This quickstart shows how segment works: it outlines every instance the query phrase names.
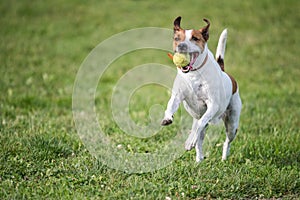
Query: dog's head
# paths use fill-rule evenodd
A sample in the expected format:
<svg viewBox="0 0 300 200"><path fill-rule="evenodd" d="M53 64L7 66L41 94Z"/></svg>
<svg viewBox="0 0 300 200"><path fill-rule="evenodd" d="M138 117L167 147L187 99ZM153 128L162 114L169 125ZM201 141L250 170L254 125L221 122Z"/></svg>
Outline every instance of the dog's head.
<svg viewBox="0 0 300 200"><path fill-rule="evenodd" d="M198 30L193 29L187 30L184 29L180 27L181 18L179 15L174 21L174 27L173 48L174 52L183 53L188 53L190 56L190 61L189 65L181 68L182 71L186 73L190 71L191 68L195 68L202 64L199 62L203 61L203 56L207 41L208 41L209 37L209 30L210 22L206 19L202 19L208 24L202 28Z"/></svg>

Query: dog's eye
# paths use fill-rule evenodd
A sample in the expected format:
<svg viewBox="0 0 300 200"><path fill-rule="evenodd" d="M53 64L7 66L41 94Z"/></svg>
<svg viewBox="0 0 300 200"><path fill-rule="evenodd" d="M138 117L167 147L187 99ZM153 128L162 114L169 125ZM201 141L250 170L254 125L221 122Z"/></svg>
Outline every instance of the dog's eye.
<svg viewBox="0 0 300 200"><path fill-rule="evenodd" d="M194 36L192 36L191 40L196 41L196 42L200 40L196 37Z"/></svg>
<svg viewBox="0 0 300 200"><path fill-rule="evenodd" d="M174 40L178 42L179 40L180 42L180 38L179 37L175 37Z"/></svg>

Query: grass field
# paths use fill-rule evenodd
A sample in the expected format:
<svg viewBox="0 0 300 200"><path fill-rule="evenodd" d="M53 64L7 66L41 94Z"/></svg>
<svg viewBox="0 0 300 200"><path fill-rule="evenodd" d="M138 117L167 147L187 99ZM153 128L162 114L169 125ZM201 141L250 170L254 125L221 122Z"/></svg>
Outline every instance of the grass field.
<svg viewBox="0 0 300 200"><path fill-rule="evenodd" d="M300 199L300 71L299 65L300 35L300 0L209 1L205 0L179 1L120 1L81 1L75 0L25 1L0 1L0 132L0 199L195 199L208 199L212 198L229 199L268 199L272 198L293 199ZM226 162L221 162L221 144L225 137L223 133L207 133L217 135L214 140L205 146L207 158L200 164L195 164L195 150L185 153L165 168L148 173L138 173L130 174L110 168L92 156L77 134L74 124L72 112L72 97L74 81L81 64L91 50L104 40L115 34L134 28L153 27L172 28L173 19L179 15L183 16L182 23L183 28L199 28L204 25L202 18L207 17L211 22L209 48L215 53L218 36L225 27L229 32L225 59L227 71L237 78L243 103L243 107L239 132L232 146L231 155ZM111 93L115 84L124 73L133 67L144 63L155 62L172 66L165 52L148 49L130 53L116 60L100 82L103 90L97 90L96 101L98 119L108 136L118 144L126 145L126 150L132 152L153 152L172 137L176 124L167 129L165 134L159 134L146 140L137 139L123 134L112 119L110 104ZM135 94L130 106L132 119L137 123L145 123L149 107L158 101L164 107L168 100L169 94L161 88L145 88Z"/></svg>

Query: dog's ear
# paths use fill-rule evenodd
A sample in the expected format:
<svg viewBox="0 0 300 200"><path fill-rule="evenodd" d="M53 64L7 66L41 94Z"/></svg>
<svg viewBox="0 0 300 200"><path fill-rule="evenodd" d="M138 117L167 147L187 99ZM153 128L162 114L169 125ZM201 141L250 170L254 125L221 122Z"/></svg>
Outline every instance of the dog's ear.
<svg viewBox="0 0 300 200"><path fill-rule="evenodd" d="M204 18L203 20L208 24L204 27L200 29L200 33L201 32L203 37L205 40L206 42L209 38L209 30L210 24L209 20Z"/></svg>
<svg viewBox="0 0 300 200"><path fill-rule="evenodd" d="M180 30L181 29L180 24L181 20L181 16L178 16L174 21L174 32Z"/></svg>

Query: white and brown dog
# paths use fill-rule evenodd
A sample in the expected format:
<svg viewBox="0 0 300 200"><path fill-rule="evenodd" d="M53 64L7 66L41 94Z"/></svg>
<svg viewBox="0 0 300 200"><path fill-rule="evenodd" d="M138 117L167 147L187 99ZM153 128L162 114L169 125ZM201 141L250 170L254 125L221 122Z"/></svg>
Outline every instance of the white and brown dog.
<svg viewBox="0 0 300 200"><path fill-rule="evenodd" d="M206 128L208 124L223 119L226 129L226 139L223 146L222 160L225 160L229 154L230 144L235 137L238 128L241 109L242 105L238 90L237 84L233 77L224 72L224 58L227 35L227 30L225 29L220 36L215 58L207 46L207 42L209 38L209 28L210 24L208 20L204 19L207 24L206 26L198 30L193 29L189 30L182 29L180 25L181 17L177 17L174 22L174 29L173 48L174 52L183 53L189 53L190 57L190 63L186 66L178 68L178 72L173 85L172 94L167 106L164 118L161 123L164 126L171 124L173 121L173 115L177 110L182 101L186 110L193 118L193 123L191 132L185 143L185 150L191 150L194 146L196 149L196 161L199 162L204 159L202 148Z"/></svg>

